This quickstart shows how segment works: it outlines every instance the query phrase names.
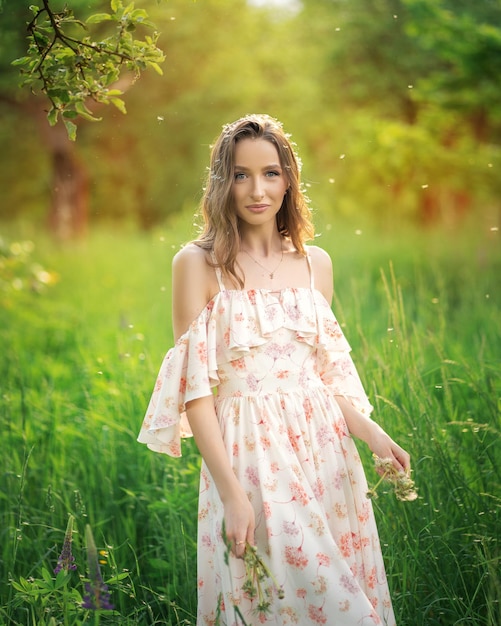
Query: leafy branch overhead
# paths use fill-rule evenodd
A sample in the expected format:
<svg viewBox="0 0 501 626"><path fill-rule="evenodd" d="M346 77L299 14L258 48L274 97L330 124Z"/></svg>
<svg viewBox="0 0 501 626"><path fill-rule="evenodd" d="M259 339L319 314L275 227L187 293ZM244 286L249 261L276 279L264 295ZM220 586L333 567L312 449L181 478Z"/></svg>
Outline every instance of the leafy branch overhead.
<svg viewBox="0 0 501 626"><path fill-rule="evenodd" d="M22 77L21 86L29 86L34 92L38 89L47 96L51 104L47 120L54 126L61 117L71 140L76 140L76 125L74 120L79 117L94 121L99 120L89 107L89 100L102 104L112 104L126 114L125 104L122 98L123 92L116 84L123 71L131 72L135 81L144 69L153 68L157 73L162 74L160 65L166 58L157 45L158 34L144 9L135 8L134 3L124 5L123 0L111 0L109 13L92 14L85 22L75 18L72 10L66 7L61 12L54 12L49 5L49 0L43 0L42 7L31 5L34 16L27 27L29 44L26 56L13 60L13 65L19 66ZM152 33L139 40L134 36L139 27L150 29ZM113 27L112 32L103 37L99 36L103 25ZM90 34L89 25L94 26L99 32Z"/></svg>

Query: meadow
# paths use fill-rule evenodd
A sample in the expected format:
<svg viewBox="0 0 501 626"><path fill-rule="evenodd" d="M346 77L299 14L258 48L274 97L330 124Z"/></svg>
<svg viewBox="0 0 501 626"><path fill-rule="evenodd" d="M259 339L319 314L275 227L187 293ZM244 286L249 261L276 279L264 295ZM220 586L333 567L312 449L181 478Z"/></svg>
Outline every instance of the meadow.
<svg viewBox="0 0 501 626"><path fill-rule="evenodd" d="M53 626L57 624L194 625L196 610L196 521L199 457L192 441L186 441L182 459L172 459L149 451L135 440L162 357L172 343L170 320L170 262L181 241L189 239L191 219L182 218L146 234L122 227L97 228L83 241L57 245L32 225L3 225L0 232L4 240L0 271L0 625ZM404 227L385 231L366 225L332 224L323 217L318 242L334 257L336 298L333 307L352 346L354 359L376 410L375 417L411 453L419 498L413 502L399 502L391 492L381 488L374 502L398 626L495 626L501 623L501 516L501 314L501 253L496 221L472 221L462 227L424 231ZM92 528L114 609L96 612L78 607L86 574L85 526ZM68 516L74 517L73 552L78 569L57 582L54 571L63 543ZM378 480L368 451L360 444L370 484Z"/></svg>

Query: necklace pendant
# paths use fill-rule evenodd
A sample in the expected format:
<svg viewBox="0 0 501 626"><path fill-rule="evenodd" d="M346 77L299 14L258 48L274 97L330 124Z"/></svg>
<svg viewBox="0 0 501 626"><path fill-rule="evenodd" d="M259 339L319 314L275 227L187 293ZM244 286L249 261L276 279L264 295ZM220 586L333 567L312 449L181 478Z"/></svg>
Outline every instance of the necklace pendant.
<svg viewBox="0 0 501 626"><path fill-rule="evenodd" d="M274 274L273 272L269 274L270 279L273 279L274 278Z"/></svg>

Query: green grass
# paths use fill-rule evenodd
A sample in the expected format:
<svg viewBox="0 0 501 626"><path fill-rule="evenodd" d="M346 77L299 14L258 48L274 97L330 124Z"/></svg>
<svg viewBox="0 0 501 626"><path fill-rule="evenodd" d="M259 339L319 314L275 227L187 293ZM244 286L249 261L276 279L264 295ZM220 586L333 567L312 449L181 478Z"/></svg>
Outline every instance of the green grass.
<svg viewBox="0 0 501 626"><path fill-rule="evenodd" d="M0 290L0 473L0 624L48 625L51 612L30 611L8 581L40 576L42 565L52 572L62 545L69 513L75 516L74 552L80 569L85 570L84 525L91 524L98 548L108 550L103 577L127 572L125 579L111 584L116 613L102 615L102 624L196 624L196 514L199 459L192 442L187 442L183 459L172 459L150 452L135 441L161 359L172 343L170 321L170 261L181 240L189 238L188 221L180 220L148 235L110 229L93 232L85 242L58 247L26 226L4 228L11 240L31 239L36 244L31 258L60 275L57 283L41 292ZM340 230L326 224L319 242L334 258L336 286L335 310L354 349L354 357L375 406L377 419L412 455L420 500L405 504L384 493L374 502L399 626L464 625L494 626L501 623L500 530L501 483L500 414L501 295L499 287L501 260L498 235L484 225L471 224L463 230L419 233L404 229L394 235L344 225ZM376 480L367 450L361 444L370 483ZM81 585L76 574L72 584Z"/></svg>

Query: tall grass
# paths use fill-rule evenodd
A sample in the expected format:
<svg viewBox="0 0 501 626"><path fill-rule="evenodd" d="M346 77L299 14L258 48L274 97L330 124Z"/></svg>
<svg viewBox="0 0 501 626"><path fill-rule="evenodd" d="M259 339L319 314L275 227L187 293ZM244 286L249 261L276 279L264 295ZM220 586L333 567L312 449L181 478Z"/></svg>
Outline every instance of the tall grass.
<svg viewBox="0 0 501 626"><path fill-rule="evenodd" d="M59 274L59 283L40 294L23 291L0 293L0 425L0 624L49 624L29 610L9 581L38 576L43 565L51 571L56 563L69 513L75 517L75 555L82 560L84 524L91 524L98 546L109 553L102 566L105 578L127 571L127 576L112 586L115 612L102 617L109 624L195 624L196 605L196 514L199 459L192 442L186 442L184 458L177 460L152 453L134 441L163 354L172 343L170 323L170 260L181 240L189 238L189 226L180 222L148 235L103 230L92 233L87 242L58 247L27 229L11 230L10 237L34 239L36 260ZM463 625L495 626L501 622L500 532L501 482L500 417L501 395L500 366L501 340L500 295L501 256L496 232L480 226L454 232L414 233L411 229L394 236L347 227L326 229L319 242L333 255L336 280L335 310L354 349L354 357L376 409L377 420L412 454L420 500L410 503L397 502L391 494L380 494L375 506L398 623L402 626ZM370 482L375 480L368 451L360 444Z"/></svg>

